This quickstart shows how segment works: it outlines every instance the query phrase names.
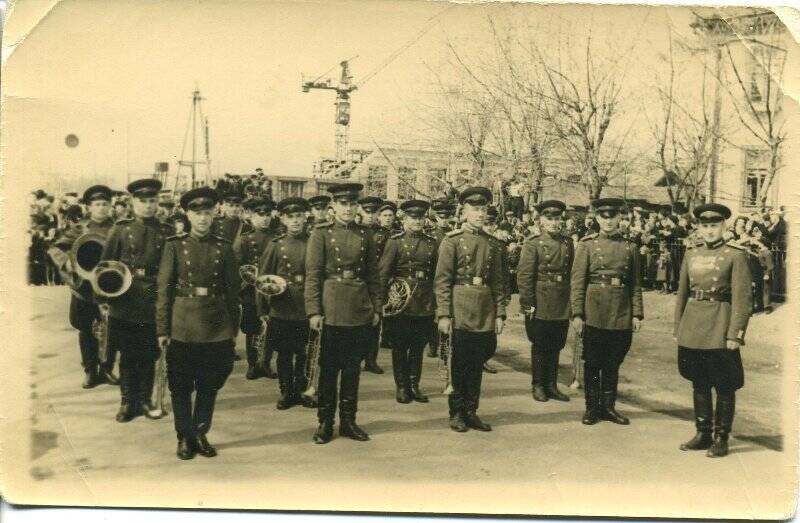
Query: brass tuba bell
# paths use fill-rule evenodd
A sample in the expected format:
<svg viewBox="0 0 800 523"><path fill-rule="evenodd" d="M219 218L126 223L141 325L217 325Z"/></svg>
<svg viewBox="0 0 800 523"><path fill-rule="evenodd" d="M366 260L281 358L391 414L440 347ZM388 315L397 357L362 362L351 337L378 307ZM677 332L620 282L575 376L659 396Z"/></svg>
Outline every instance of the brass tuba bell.
<svg viewBox="0 0 800 523"><path fill-rule="evenodd" d="M101 258L106 242L105 236L94 232L87 232L76 239L70 251L70 257L74 273L83 280L90 280L93 278L93 273Z"/></svg>
<svg viewBox="0 0 800 523"><path fill-rule="evenodd" d="M94 292L99 296L107 298L114 298L123 295L130 287L132 283L132 274L127 265L119 261L113 260L105 260L97 263L90 279Z"/></svg>
<svg viewBox="0 0 800 523"><path fill-rule="evenodd" d="M282 277L277 275L265 274L257 277L255 281L255 288L258 293L268 297L276 296L285 292L288 286L288 282Z"/></svg>

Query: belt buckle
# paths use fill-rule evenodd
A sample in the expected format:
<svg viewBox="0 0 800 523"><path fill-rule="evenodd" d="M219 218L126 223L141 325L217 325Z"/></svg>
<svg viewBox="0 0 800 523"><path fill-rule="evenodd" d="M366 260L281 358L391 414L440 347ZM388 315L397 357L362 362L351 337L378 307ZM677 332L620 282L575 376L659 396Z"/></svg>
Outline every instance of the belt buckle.
<svg viewBox="0 0 800 523"><path fill-rule="evenodd" d="M303 282L303 274L296 274L294 277L294 282L299 283Z"/></svg>
<svg viewBox="0 0 800 523"><path fill-rule="evenodd" d="M696 291L695 292L695 299L699 300L703 300L705 296L705 291L704 289L700 289Z"/></svg>
<svg viewBox="0 0 800 523"><path fill-rule="evenodd" d="M611 277L610 281L611 285L618 286L622 285L621 284L621 278L619 277Z"/></svg>
<svg viewBox="0 0 800 523"><path fill-rule="evenodd" d="M146 274L145 268L138 268L136 269L135 270L135 275L140 277L144 277Z"/></svg>
<svg viewBox="0 0 800 523"><path fill-rule="evenodd" d="M472 285L478 286L483 284L483 279L482 277L474 276L476 277L472 277Z"/></svg>
<svg viewBox="0 0 800 523"><path fill-rule="evenodd" d="M345 279L354 279L356 273L352 270L345 270L343 271L342 272L342 278Z"/></svg>
<svg viewBox="0 0 800 523"><path fill-rule="evenodd" d="M209 289L205 287L196 287L195 290L195 295L198 296L208 296Z"/></svg>
<svg viewBox="0 0 800 523"><path fill-rule="evenodd" d="M416 271L415 273L415 277L418 279L424 279L425 277L425 271Z"/></svg>

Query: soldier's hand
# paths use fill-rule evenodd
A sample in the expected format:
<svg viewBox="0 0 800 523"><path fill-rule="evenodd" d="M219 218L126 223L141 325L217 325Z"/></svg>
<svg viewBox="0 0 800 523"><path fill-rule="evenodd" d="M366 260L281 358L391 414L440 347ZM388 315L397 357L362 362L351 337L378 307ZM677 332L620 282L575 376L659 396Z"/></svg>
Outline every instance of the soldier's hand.
<svg viewBox="0 0 800 523"><path fill-rule="evenodd" d="M505 323L503 318L496 318L495 325L495 332L498 336L499 335L501 334L504 328L504 323Z"/></svg>
<svg viewBox="0 0 800 523"><path fill-rule="evenodd" d="M639 318L633 318L632 323L632 329L635 333L640 331L642 322L643 321Z"/></svg>
<svg viewBox="0 0 800 523"><path fill-rule="evenodd" d="M380 314L374 312L372 322L372 326L375 327L379 325L380 321Z"/></svg>
<svg viewBox="0 0 800 523"><path fill-rule="evenodd" d="M584 324L583 318L579 317L575 317L572 321L572 325L575 332L578 337L582 337L583 336Z"/></svg>
<svg viewBox="0 0 800 523"><path fill-rule="evenodd" d="M159 336L158 339L158 343L161 350L166 350L167 347L169 343L169 337L167 336Z"/></svg>
<svg viewBox="0 0 800 523"><path fill-rule="evenodd" d="M322 315L314 315L310 317L309 322L310 328L314 330L319 331L322 329L323 319Z"/></svg>
<svg viewBox="0 0 800 523"><path fill-rule="evenodd" d="M735 350L740 348L740 342L737 340L733 340L729 339L727 340L726 341L726 348L729 350Z"/></svg>
<svg viewBox="0 0 800 523"><path fill-rule="evenodd" d="M438 328L441 333L446 334L450 334L452 326L451 323L451 319L448 317L443 317L438 320Z"/></svg>

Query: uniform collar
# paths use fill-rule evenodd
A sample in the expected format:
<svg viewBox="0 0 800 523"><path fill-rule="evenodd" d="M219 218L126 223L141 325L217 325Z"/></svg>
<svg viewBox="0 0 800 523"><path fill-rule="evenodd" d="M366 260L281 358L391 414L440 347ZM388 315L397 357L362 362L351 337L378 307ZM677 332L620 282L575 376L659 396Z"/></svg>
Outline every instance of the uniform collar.
<svg viewBox="0 0 800 523"><path fill-rule="evenodd" d="M191 232L189 233L189 237L199 242L206 242L210 240L213 236L210 230L205 234L205 235L201 237Z"/></svg>
<svg viewBox="0 0 800 523"><path fill-rule="evenodd" d="M721 238L720 239L714 242L709 243L704 241L705 246L711 249L715 249L719 247L725 243L725 239Z"/></svg>
<svg viewBox="0 0 800 523"><path fill-rule="evenodd" d="M146 218L137 216L135 220L139 221L144 224L149 225L158 225L160 222L156 216Z"/></svg>
<svg viewBox="0 0 800 523"><path fill-rule="evenodd" d="M612 238L610 239L619 238L621 235L618 229L610 233L607 233L601 230L598 232L598 236L602 238Z"/></svg>
<svg viewBox="0 0 800 523"><path fill-rule="evenodd" d="M481 228L474 228L471 226L466 222L465 221L461 229L465 232L475 234L480 234L478 233L483 232L485 231Z"/></svg>
<svg viewBox="0 0 800 523"><path fill-rule="evenodd" d="M349 223L345 223L340 219L336 216L334 219L334 225L348 230L353 229L354 229L359 225L354 221L353 221Z"/></svg>

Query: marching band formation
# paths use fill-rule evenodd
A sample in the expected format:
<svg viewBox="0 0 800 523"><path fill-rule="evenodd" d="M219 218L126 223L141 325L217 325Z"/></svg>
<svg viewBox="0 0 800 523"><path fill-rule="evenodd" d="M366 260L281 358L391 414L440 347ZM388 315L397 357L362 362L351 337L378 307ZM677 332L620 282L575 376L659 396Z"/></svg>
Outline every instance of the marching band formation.
<svg viewBox="0 0 800 523"><path fill-rule="evenodd" d="M47 252L71 288L70 323L77 330L86 389L104 383L120 386L120 406L115 419L123 423L142 415L155 420L166 415L165 396L169 391L180 460L218 454L208 439L217 396L233 370L237 333L246 334L247 379L277 377L280 393L276 408L283 411L296 405L317 409L318 425L311 439L320 445L333 440L337 408L340 436L366 442L370 436L356 423L361 369L382 374L376 358L380 346L390 348L397 403L430 402L421 385L425 347L438 361L452 431L493 430L478 415L483 374L504 328L511 294L517 292L531 349L532 399L570 401L557 385L558 363L570 326L583 343L582 364L585 407L582 423L590 426L603 420L626 426L631 421L616 409L619 370L644 319L641 249L619 225L625 202L612 197L592 201L596 224L575 243L565 228L565 202L547 199L536 206L539 223L516 251L492 233L493 193L485 187L466 187L455 200L408 200L399 205L363 193L360 183L341 183L312 198L288 197L276 203L258 194L246 199L207 187L193 188L179 197L185 220L168 223L158 218L160 181L148 178L128 184L133 214L113 221L110 217L113 190L98 184L82 194L89 216ZM726 456L737 391L744 383L740 352L752 307L752 277L746 252L723 237L730 210L719 203L696 206L697 236L681 260L674 316L680 374L693 384L696 436L679 447L684 450L706 450L709 457ZM220 201L235 211L218 217ZM119 378L112 372L119 354ZM402 229L393 228L402 214Z"/></svg>

